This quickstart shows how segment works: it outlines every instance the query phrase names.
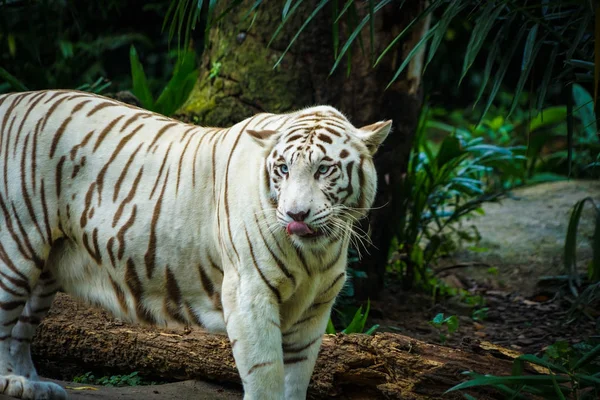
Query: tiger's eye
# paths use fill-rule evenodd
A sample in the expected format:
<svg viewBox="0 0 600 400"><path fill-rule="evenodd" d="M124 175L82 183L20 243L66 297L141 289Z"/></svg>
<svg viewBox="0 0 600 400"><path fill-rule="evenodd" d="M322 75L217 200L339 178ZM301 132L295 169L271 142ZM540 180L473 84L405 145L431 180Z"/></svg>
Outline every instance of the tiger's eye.
<svg viewBox="0 0 600 400"><path fill-rule="evenodd" d="M320 174L324 174L328 172L330 168L330 167L325 165L321 165L318 169L318 173Z"/></svg>
<svg viewBox="0 0 600 400"><path fill-rule="evenodd" d="M286 175L288 174L289 170L288 166L285 164L283 164L279 166L279 168L281 172L282 173Z"/></svg>

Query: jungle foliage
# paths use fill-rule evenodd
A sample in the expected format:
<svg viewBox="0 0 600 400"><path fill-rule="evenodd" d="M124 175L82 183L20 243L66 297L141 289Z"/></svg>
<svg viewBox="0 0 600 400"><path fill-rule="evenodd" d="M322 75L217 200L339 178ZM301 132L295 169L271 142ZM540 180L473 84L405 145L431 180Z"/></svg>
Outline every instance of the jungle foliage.
<svg viewBox="0 0 600 400"><path fill-rule="evenodd" d="M453 387L448 392L484 386L491 387L504 394L506 399L530 399L532 395L536 398L552 400L564 400L568 399L585 400L597 399L600 395L600 344L589 342L584 342L571 346L566 341L560 341L547 348L541 357L530 354L521 355L514 360L511 376L501 376L483 375L470 371L464 373L471 379ZM534 375L525 373L526 366L531 366L540 373ZM469 400L476 400L474 396L463 393L464 397Z"/></svg>
<svg viewBox="0 0 600 400"><path fill-rule="evenodd" d="M395 222L395 242L391 251L404 254L389 267L410 287L415 284L429 289L437 285L431 274L430 263L459 241L477 241L477 232L465 230L455 223L481 210L481 205L520 185L573 177L597 177L600 165L596 111L599 68L598 28L592 18L598 7L597 1L519 0L432 0L416 15L411 15L406 27L394 37L380 54L373 51L374 26L386 7L406 7L405 1L383 0L319 0L272 66L276 68L319 13L328 13L332 31L331 73L342 67L350 71L353 52L368 54L375 69L387 57L397 57L400 45L422 21L430 20L429 29L398 64L390 83L402 77L410 60L425 50L424 68L425 84L432 103L423 112L412 147L407 173L396 191L403 197L401 219ZM265 1L230 1L226 7L218 7L219 0L180 0L145 2L134 0L114 0L100 4L52 1L0 0L0 92L66 86L100 93L110 90L131 89L145 108L169 115L175 113L188 96L198 75L196 61L208 39L207 33L237 7L244 7L251 26ZM281 21L273 29L271 44L298 11L305 0L281 1ZM575 243L576 230L569 229L568 247ZM466 104L461 108L448 110L448 103ZM356 279L364 279L364 272L351 270ZM143 23L130 18L134 11ZM454 91L464 86L478 90ZM213 67L218 69L218 60L213 60Z"/></svg>

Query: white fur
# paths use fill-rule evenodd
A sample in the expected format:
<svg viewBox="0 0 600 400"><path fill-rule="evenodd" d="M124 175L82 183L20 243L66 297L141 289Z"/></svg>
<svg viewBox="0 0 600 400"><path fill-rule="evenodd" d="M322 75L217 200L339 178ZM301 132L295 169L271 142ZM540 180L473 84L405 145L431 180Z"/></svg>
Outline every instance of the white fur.
<svg viewBox="0 0 600 400"><path fill-rule="evenodd" d="M226 331L233 345L233 353L244 385L245 399L304 399L333 300L345 281L346 253L353 219L365 215L365 210L352 211L353 218L336 216L333 205L321 192L326 182L315 179L315 160L301 156L291 166L290 178L277 189L265 185L269 157L275 148L283 151L281 142L289 128L309 114L335 117L348 136L347 144L337 140L327 147L328 156L335 158L342 148L351 149L348 160L361 161L364 186L361 192L367 209L375 196L376 180L371 154L389 131L389 124L361 130L354 128L335 108L320 106L285 115L260 114L225 131L191 126L99 97L77 92L49 92L0 97L0 138L0 197L15 208L0 214L0 244L33 289L26 306L0 312L0 323L22 315L44 316L35 310L50 302L53 297L40 295L60 287L85 301L103 306L124 320L138 321L145 312L157 325L178 322L194 323L194 316L210 331ZM29 357L29 346L16 346L17 338L31 338L33 331L20 322L13 327L0 328L0 335L12 338L0 342L0 392L23 398L64 398L64 391L50 384L38 382ZM288 212L317 206L329 213L327 221L340 220L337 240L318 238L309 240L285 234ZM34 253L45 261L42 271L19 249L26 235ZM0 268L8 277L17 277L0 256ZM209 292L203 287L199 264L213 287ZM20 298L0 289L0 303ZM247 131L277 131L258 140ZM21 243L8 233L7 224L11 222ZM339 183L357 182L357 171ZM31 207L40 229L36 225L24 198L31 198ZM134 293L138 280L143 294L137 301ZM10 279L0 277L4 284L18 291ZM275 260L280 259L293 279L288 277ZM1 172L6 169L11 178L4 184ZM358 201L358 192L347 198L348 204ZM109 105L90 115L91 110L102 104ZM15 228L18 220L24 225L24 233ZM328 302L312 310L310 306L322 302ZM161 137L157 133L172 125ZM26 120L27 110L37 101ZM19 377L10 376L9 366ZM156 244L154 257L150 243Z"/></svg>

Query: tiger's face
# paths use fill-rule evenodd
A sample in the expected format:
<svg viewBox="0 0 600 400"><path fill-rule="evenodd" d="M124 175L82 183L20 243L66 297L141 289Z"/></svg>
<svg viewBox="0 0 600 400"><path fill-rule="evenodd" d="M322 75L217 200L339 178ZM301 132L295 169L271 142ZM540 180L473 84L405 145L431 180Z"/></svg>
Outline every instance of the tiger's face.
<svg viewBox="0 0 600 400"><path fill-rule="evenodd" d="M351 125L343 115L333 108L321 106L303 111L285 130L266 135L271 137L271 145L265 165L271 199L276 206L276 217L279 224L298 246L318 245L351 234L352 223L364 216L374 200L377 180L372 158L377 148L389 133L392 121L382 122L358 129Z"/></svg>

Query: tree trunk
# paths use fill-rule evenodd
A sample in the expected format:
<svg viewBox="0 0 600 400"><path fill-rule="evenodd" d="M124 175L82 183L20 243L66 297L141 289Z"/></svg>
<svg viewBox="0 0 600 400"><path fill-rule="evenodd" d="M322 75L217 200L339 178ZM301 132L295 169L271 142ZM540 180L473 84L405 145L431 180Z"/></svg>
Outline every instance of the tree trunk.
<svg viewBox="0 0 600 400"><path fill-rule="evenodd" d="M39 328L33 343L34 359L44 372L49 361L65 371L69 364L76 366L78 371L99 370L126 373L133 371L155 378L172 379L197 379L239 384L240 380L232 355L229 342L225 336L213 335L197 330L191 332L131 326L110 318L104 311L87 307L65 295L59 294L49 315ZM309 391L310 398L318 399L333 398L370 399L438 399L449 388L465 379L461 372L471 370L486 374L509 374L511 367L510 357L497 350L492 351L477 343L465 344L461 350L428 344L399 334L384 333L373 336L361 335L325 335ZM500 398L486 392L477 392L477 399ZM461 399L463 395L453 394L444 395L444 399Z"/></svg>
<svg viewBox="0 0 600 400"><path fill-rule="evenodd" d="M370 231L373 245L361 252L363 256L358 266L352 266L367 273L367 279L354 279L357 296L376 298L382 289L388 251L394 231L393 221L399 221L393 212L400 200L393 192L406 168L408 155L422 102L420 75L422 68L422 55L411 62L405 74L386 90L388 84L407 53L423 34L428 22L420 25L383 60L376 69L372 68L373 60L426 4L425 0L407 2L400 11L397 4L390 4L376 14L372 54L368 24L362 34L363 51L356 42L351 48L351 69L347 77L347 60L341 63L335 72L329 76L333 61L332 9L324 7L307 26L277 67L273 66L314 8L304 1L270 47L266 47L281 20L282 2L262 2L255 17L247 13L254 1L244 1L213 27L203 56L200 79L182 112L199 124L210 126L228 126L259 112L282 113L317 104L328 104L336 107L346 114L356 127L386 119L394 120L393 132L375 158L379 179L379 191L374 206L379 208L371 213L369 222L362 227L365 232ZM340 24L340 49L351 32L347 25ZM368 9L358 9L358 22L368 13ZM356 2L358 7L366 7L367 3Z"/></svg>

